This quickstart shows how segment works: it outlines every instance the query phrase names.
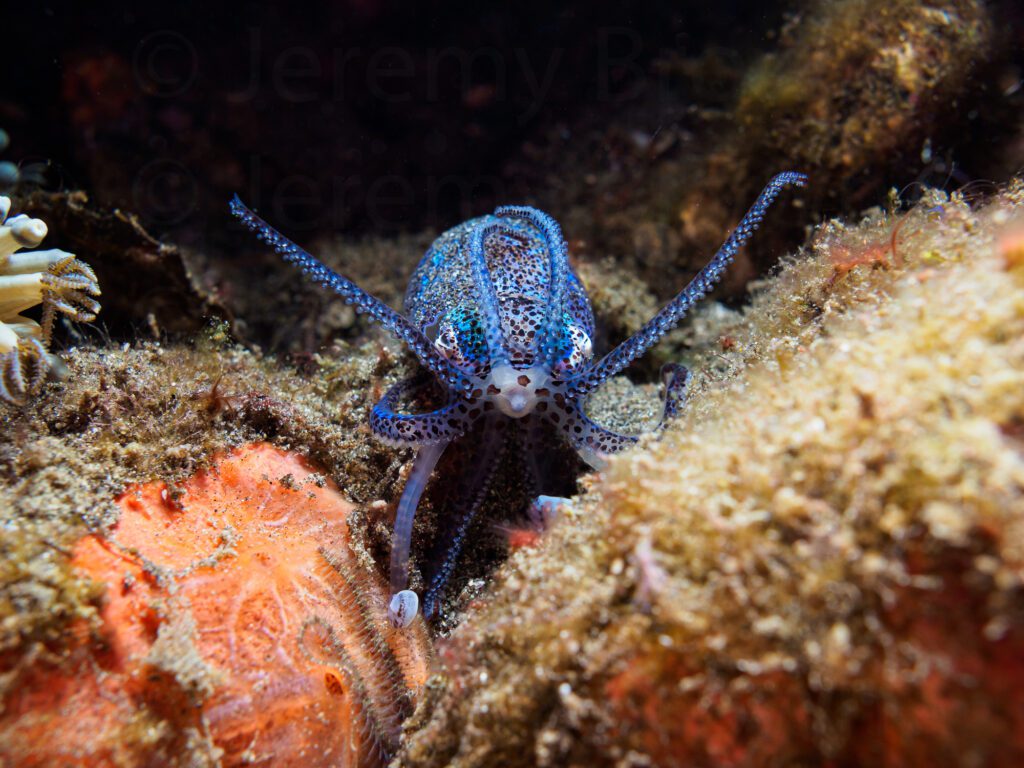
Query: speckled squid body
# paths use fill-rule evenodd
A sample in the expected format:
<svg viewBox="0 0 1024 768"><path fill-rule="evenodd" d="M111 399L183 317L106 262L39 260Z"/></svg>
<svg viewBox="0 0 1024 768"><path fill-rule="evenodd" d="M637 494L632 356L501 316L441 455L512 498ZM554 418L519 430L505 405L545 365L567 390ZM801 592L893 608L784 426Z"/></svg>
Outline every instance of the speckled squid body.
<svg viewBox="0 0 1024 768"><path fill-rule="evenodd" d="M429 477L447 445L471 431L481 439L471 485L446 557L423 595L427 614L432 612L457 559L466 532L508 442L497 422L511 419L526 457L529 487L540 490L536 469L539 436L559 434L590 464L599 467L603 455L631 446L639 438L614 432L589 420L584 407L589 394L636 359L678 323L688 309L710 291L740 248L755 231L772 202L786 185L804 185L805 176L787 171L774 177L708 265L639 331L602 358L594 360L591 342L595 325L589 300L568 262L567 246L557 223L546 214L530 207L500 207L493 215L470 220L440 235L413 272L402 315L368 294L276 232L235 198L231 211L287 259L408 344L421 363L435 375L447 390L447 402L433 413L399 414L399 400L416 389L415 382L400 382L374 407L370 423L376 435L388 441L420 448L398 506L391 559L391 618L399 626L411 622L419 610L420 595L408 589L408 561L413 519ZM682 366L670 365L664 371L666 390L664 419L675 415L684 397L688 374Z"/></svg>

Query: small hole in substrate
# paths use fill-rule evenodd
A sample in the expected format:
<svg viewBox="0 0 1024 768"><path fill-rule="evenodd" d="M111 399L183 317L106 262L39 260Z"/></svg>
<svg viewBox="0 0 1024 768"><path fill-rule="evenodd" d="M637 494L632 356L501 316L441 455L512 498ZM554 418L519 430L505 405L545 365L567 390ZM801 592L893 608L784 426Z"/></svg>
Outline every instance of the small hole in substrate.
<svg viewBox="0 0 1024 768"><path fill-rule="evenodd" d="M344 696L344 688L341 681L337 675L330 672L326 672L324 678L325 687L330 694L334 696Z"/></svg>

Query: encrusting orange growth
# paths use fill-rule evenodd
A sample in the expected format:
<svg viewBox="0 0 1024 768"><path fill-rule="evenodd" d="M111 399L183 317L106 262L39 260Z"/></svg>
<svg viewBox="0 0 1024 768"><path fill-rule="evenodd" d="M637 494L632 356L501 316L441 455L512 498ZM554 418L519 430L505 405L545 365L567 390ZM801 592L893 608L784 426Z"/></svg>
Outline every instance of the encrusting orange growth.
<svg viewBox="0 0 1024 768"><path fill-rule="evenodd" d="M68 658L57 666L37 660L22 672L0 718L0 764L7 758L19 765L208 765L341 766L374 764L395 748L400 722L426 678L430 647L421 621L399 633L386 622L384 586L375 573L356 562L345 520L352 507L299 457L262 443L238 449L173 491L161 482L131 488L120 498L121 520L107 536L85 536L73 550L74 567L107 586L98 637L84 631Z"/></svg>

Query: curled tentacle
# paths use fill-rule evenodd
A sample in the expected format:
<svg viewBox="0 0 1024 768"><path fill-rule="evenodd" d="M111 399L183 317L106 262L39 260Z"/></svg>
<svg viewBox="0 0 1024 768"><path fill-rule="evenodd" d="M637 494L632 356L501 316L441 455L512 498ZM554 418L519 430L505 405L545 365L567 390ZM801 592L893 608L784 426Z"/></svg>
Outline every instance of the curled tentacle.
<svg viewBox="0 0 1024 768"><path fill-rule="evenodd" d="M604 468L607 454L618 452L637 443L641 435L624 435L597 424L586 415L582 402L578 399L567 400L564 409L548 410L545 415L562 431L584 462L596 469ZM685 367L675 364L663 366L662 375L665 386L664 409L656 429L660 429L679 412L684 403L691 376Z"/></svg>
<svg viewBox="0 0 1024 768"><path fill-rule="evenodd" d="M415 617L419 600L415 593L408 589L408 564L413 524L417 508L430 476L449 441L442 441L424 445L417 453L412 472L406 484L397 509L391 550L390 579L392 596L389 606L389 618L395 627L406 627Z"/></svg>
<svg viewBox="0 0 1024 768"><path fill-rule="evenodd" d="M426 445L441 442L448 442L463 435L481 411L465 401L455 400L436 410L421 414L400 414L395 411L401 397L415 390L419 382L408 380L395 384L372 409L370 425L375 434L389 444Z"/></svg>
<svg viewBox="0 0 1024 768"><path fill-rule="evenodd" d="M584 395L593 391L605 380L619 372L651 347L666 333L677 325L689 308L702 299L718 281L740 248L758 228L767 210L782 190L788 185L803 186L807 177L800 173L786 172L778 174L770 180L753 205L713 258L693 279L685 288L638 331L592 366L566 381L567 393L572 396Z"/></svg>
<svg viewBox="0 0 1024 768"><path fill-rule="evenodd" d="M570 401L570 405L562 414L559 426L583 461L594 469L600 470L606 466L605 454L618 452L637 443L640 436L622 434L604 427L591 420L586 414L580 401Z"/></svg>
<svg viewBox="0 0 1024 768"><path fill-rule="evenodd" d="M278 254L298 267L314 281L338 294L359 312L366 314L408 345L421 362L451 388L463 395L467 395L473 388L472 381L440 353L421 330L414 325L409 319L378 299L365 292L351 281L330 269L310 254L282 235L260 218L235 196L230 205L232 213L262 240L272 246Z"/></svg>

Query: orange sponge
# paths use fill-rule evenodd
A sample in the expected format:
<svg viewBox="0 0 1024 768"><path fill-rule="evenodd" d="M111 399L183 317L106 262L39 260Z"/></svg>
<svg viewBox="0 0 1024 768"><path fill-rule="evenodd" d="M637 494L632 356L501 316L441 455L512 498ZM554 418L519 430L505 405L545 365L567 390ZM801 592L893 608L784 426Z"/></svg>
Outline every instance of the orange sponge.
<svg viewBox="0 0 1024 768"><path fill-rule="evenodd" d="M83 636L61 664L27 663L0 719L0 753L19 765L137 765L159 763L296 766L363 765L389 754L397 743L398 730L428 672L429 642L421 621L401 632L391 628L386 618L386 588L376 573L361 565L349 545L346 517L352 506L300 458L262 443L236 450L173 491L160 482L129 489L119 500L123 516L109 536L85 536L74 549L73 565L107 587L100 637Z"/></svg>

